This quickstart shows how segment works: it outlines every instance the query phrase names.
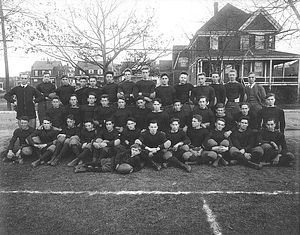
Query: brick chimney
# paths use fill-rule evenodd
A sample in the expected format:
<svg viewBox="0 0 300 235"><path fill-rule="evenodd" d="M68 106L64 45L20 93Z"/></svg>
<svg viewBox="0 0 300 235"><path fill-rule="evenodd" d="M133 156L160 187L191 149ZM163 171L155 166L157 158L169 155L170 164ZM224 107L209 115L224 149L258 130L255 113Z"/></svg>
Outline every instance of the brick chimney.
<svg viewBox="0 0 300 235"><path fill-rule="evenodd" d="M214 2L214 14L215 16L218 12L218 2Z"/></svg>

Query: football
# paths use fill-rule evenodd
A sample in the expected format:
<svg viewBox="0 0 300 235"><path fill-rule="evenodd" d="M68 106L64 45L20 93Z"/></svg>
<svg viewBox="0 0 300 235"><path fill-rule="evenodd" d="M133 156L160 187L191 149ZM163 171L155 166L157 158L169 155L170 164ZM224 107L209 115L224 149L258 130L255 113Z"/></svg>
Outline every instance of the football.
<svg viewBox="0 0 300 235"><path fill-rule="evenodd" d="M122 163L124 164L120 164L117 169L117 172L121 174L128 174L133 172L133 167L130 165L126 163Z"/></svg>
<svg viewBox="0 0 300 235"><path fill-rule="evenodd" d="M49 94L49 98L52 99L56 96L58 95L54 92Z"/></svg>

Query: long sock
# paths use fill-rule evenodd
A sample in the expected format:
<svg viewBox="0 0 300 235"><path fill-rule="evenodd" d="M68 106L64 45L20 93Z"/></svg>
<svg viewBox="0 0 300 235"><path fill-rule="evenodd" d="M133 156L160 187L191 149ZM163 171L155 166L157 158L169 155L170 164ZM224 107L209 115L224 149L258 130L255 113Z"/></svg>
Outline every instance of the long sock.
<svg viewBox="0 0 300 235"><path fill-rule="evenodd" d="M235 157L237 161L238 159L238 163L239 162L244 165L246 165L248 161L248 160L241 152L237 152L233 155L234 159Z"/></svg>
<svg viewBox="0 0 300 235"><path fill-rule="evenodd" d="M102 168L100 167L86 167L86 171L89 172L102 172Z"/></svg>
<svg viewBox="0 0 300 235"><path fill-rule="evenodd" d="M38 158L41 158L42 154L41 150L37 148L34 148L34 150Z"/></svg>
<svg viewBox="0 0 300 235"><path fill-rule="evenodd" d="M265 161L267 162L271 162L272 159L277 155L274 149L272 148L269 149L264 152L264 156L263 156Z"/></svg>
<svg viewBox="0 0 300 235"><path fill-rule="evenodd" d="M257 169L262 168L259 165L253 162L248 160L243 154L238 152L239 153L235 153L234 156L242 165Z"/></svg>
<svg viewBox="0 0 300 235"><path fill-rule="evenodd" d="M96 161L99 157L100 153L100 149L93 148L92 156L93 160L95 160Z"/></svg>
<svg viewBox="0 0 300 235"><path fill-rule="evenodd" d="M41 157L41 159L40 157L41 161L45 161L45 162L49 161L51 156L53 153L49 150L47 150Z"/></svg>
<svg viewBox="0 0 300 235"><path fill-rule="evenodd" d="M80 154L80 150L78 146L76 145L71 145L71 148L74 153L76 157L77 159L81 153Z"/></svg>
<svg viewBox="0 0 300 235"><path fill-rule="evenodd" d="M188 162L197 162L199 158L199 157L192 155L188 160Z"/></svg>
<svg viewBox="0 0 300 235"><path fill-rule="evenodd" d="M89 156L91 155L91 151L88 149L84 149L83 151L78 157L79 160L83 160Z"/></svg>
<svg viewBox="0 0 300 235"><path fill-rule="evenodd" d="M64 144L59 154L61 156L59 157L64 157L68 151L69 149L69 145L68 144Z"/></svg>
<svg viewBox="0 0 300 235"><path fill-rule="evenodd" d="M146 162L150 165L152 164L152 158L149 157L146 152L142 152L142 154L140 156L142 160Z"/></svg>
<svg viewBox="0 0 300 235"><path fill-rule="evenodd" d="M201 165L199 164L206 164L213 160L211 157L207 156L202 156L198 158L197 163L197 164Z"/></svg>
<svg viewBox="0 0 300 235"><path fill-rule="evenodd" d="M105 150L104 149L100 149L98 157L99 159L108 158L109 157L109 153Z"/></svg>
<svg viewBox="0 0 300 235"><path fill-rule="evenodd" d="M57 141L55 150L53 154L55 156L57 156L60 152L63 146L63 143L62 143L58 141Z"/></svg>
<svg viewBox="0 0 300 235"><path fill-rule="evenodd" d="M253 152L251 153L252 157L251 155L251 161L255 163L259 163L262 158L262 153L257 152Z"/></svg>
<svg viewBox="0 0 300 235"><path fill-rule="evenodd" d="M181 167L181 168L185 166L185 164L184 164L177 159L177 158L173 156L169 158L168 157L167 161L176 166Z"/></svg>

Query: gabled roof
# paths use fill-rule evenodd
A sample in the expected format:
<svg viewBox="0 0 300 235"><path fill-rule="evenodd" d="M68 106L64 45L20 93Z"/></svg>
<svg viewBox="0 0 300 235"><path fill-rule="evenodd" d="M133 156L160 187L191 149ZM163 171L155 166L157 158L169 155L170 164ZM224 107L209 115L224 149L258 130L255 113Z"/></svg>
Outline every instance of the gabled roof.
<svg viewBox="0 0 300 235"><path fill-rule="evenodd" d="M32 65L32 69L41 70L50 70L54 68L55 67L61 67L62 65L61 61L37 61Z"/></svg>
<svg viewBox="0 0 300 235"><path fill-rule="evenodd" d="M77 65L84 70L88 70L90 69L97 70L101 69L101 67L97 65L93 64L83 61L78 61ZM96 61L98 62L97 63L102 64L104 63L100 61Z"/></svg>
<svg viewBox="0 0 300 235"><path fill-rule="evenodd" d="M187 49L187 45L174 45L173 47L173 51L181 51L185 49Z"/></svg>
<svg viewBox="0 0 300 235"><path fill-rule="evenodd" d="M289 64L290 68L292 66L298 66L299 64L299 60L295 61Z"/></svg>
<svg viewBox="0 0 300 235"><path fill-rule="evenodd" d="M222 8L222 9L207 22L197 31L196 35L201 34L201 32L214 31L237 31L247 20L250 16L250 15L228 3Z"/></svg>
<svg viewBox="0 0 300 235"><path fill-rule="evenodd" d="M260 8L252 14L246 22L241 26L239 30L244 31L260 31L258 30L266 31L264 30L271 31L275 31L273 32L279 31L281 30L281 26L279 24L268 12L261 8Z"/></svg>

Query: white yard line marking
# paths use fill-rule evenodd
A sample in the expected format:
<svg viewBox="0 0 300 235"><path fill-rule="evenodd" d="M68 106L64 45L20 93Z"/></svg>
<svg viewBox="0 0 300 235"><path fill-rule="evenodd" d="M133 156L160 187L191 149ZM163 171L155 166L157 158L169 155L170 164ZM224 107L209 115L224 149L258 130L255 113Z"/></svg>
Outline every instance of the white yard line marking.
<svg viewBox="0 0 300 235"><path fill-rule="evenodd" d="M206 214L208 223L210 224L210 227L213 231L214 235L222 235L221 229L217 221L216 222L216 217L213 213L206 201L205 199L201 199L203 200L203 209Z"/></svg>
<svg viewBox="0 0 300 235"><path fill-rule="evenodd" d="M0 193L3 194L55 194L60 195L77 194L100 195L181 195L198 194L202 195L223 194L235 194L258 195L299 195L299 192L285 191L275 191L271 192L261 191L54 191L48 190L44 191L32 190L10 190L6 191L1 189Z"/></svg>

